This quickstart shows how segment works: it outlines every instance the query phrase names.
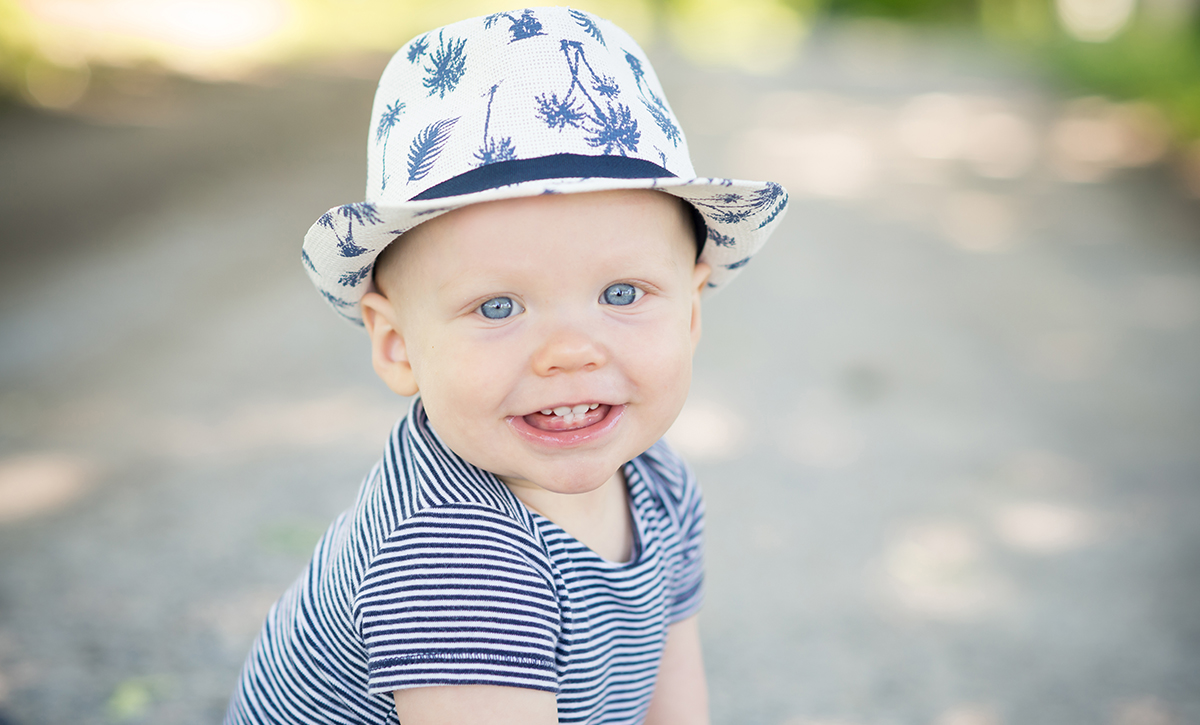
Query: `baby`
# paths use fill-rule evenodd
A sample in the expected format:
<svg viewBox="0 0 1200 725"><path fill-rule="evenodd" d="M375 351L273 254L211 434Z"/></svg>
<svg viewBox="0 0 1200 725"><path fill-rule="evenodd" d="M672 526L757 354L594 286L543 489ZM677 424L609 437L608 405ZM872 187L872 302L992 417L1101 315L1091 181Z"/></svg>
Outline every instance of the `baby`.
<svg viewBox="0 0 1200 725"><path fill-rule="evenodd" d="M302 256L311 278L339 315L366 327L376 373L398 395L416 396L350 508L324 534L306 571L271 610L242 672L225 723L706 723L709 717L696 616L701 604L703 504L688 467L660 440L685 404L700 327L701 293L729 281L779 224L788 200L779 184L695 177L681 130L640 47L618 27L583 12L562 8L532 8L467 20L426 33L403 46L385 70L376 95L369 142L367 201L334 208L309 229Z"/></svg>

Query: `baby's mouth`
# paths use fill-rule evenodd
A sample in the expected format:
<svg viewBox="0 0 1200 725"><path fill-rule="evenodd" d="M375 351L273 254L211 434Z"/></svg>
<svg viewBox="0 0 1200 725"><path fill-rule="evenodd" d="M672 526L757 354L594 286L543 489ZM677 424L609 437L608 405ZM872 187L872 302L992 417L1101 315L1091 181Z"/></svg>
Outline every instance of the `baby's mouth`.
<svg viewBox="0 0 1200 725"><path fill-rule="evenodd" d="M561 406L532 413L523 417L524 421L533 428L546 431L564 431L580 429L593 425L606 417L611 409L610 405L591 403L571 406Z"/></svg>

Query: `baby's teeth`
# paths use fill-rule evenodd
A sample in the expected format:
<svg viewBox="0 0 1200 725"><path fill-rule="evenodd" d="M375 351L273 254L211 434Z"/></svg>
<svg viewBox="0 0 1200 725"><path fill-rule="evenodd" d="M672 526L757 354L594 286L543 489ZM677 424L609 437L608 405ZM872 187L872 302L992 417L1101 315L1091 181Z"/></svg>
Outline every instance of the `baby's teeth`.
<svg viewBox="0 0 1200 725"><path fill-rule="evenodd" d="M547 416L552 414L563 418L569 424L589 411L598 408L600 404L594 403L592 404L580 404L573 406L561 406L551 409L545 409L541 410L542 414Z"/></svg>

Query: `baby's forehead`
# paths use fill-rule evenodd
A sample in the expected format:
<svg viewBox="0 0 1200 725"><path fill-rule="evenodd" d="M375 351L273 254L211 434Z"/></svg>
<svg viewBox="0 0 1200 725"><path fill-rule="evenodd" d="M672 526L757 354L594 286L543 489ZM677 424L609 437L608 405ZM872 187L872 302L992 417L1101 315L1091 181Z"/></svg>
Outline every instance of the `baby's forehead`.
<svg viewBox="0 0 1200 725"><path fill-rule="evenodd" d="M400 236L379 256L374 275L382 288L397 274L439 275L439 282L452 283L454 275L468 271L475 273L493 268L497 272L519 273L528 278L561 274L564 260L578 266L569 271L581 273L641 262L669 260L670 266L695 262L697 234L688 202L660 191L629 189L576 194L546 195L486 202L461 207L428 219Z"/></svg>
<svg viewBox="0 0 1200 725"><path fill-rule="evenodd" d="M499 200L468 205L452 210L413 229L405 236L438 236L459 235L481 238L539 236L566 244L592 249L597 257L603 257L615 239L623 235L635 234L671 242L682 240L699 242L703 240L704 223L690 203L672 194L650 189L615 189L571 194L548 194Z"/></svg>
<svg viewBox="0 0 1200 725"><path fill-rule="evenodd" d="M567 193L546 193L467 204L447 212L445 216L500 216L512 214L525 214L531 219L561 219L554 214L563 209L568 209L575 213L585 210L600 208L615 212L635 212L640 211L652 214L670 215L687 203L678 197L660 190L641 188L612 188L614 189Z"/></svg>

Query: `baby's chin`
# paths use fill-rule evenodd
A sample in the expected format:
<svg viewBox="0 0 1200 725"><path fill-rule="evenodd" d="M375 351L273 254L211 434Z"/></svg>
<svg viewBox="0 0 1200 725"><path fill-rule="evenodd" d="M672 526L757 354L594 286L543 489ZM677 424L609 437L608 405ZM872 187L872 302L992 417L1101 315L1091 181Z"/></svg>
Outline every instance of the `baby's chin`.
<svg viewBox="0 0 1200 725"><path fill-rule="evenodd" d="M601 488L619 473L621 465L599 467L588 467L586 471L577 466L573 471L546 472L539 475L519 476L497 475L499 479L520 498L522 494L541 497L548 496L575 496L591 493Z"/></svg>

